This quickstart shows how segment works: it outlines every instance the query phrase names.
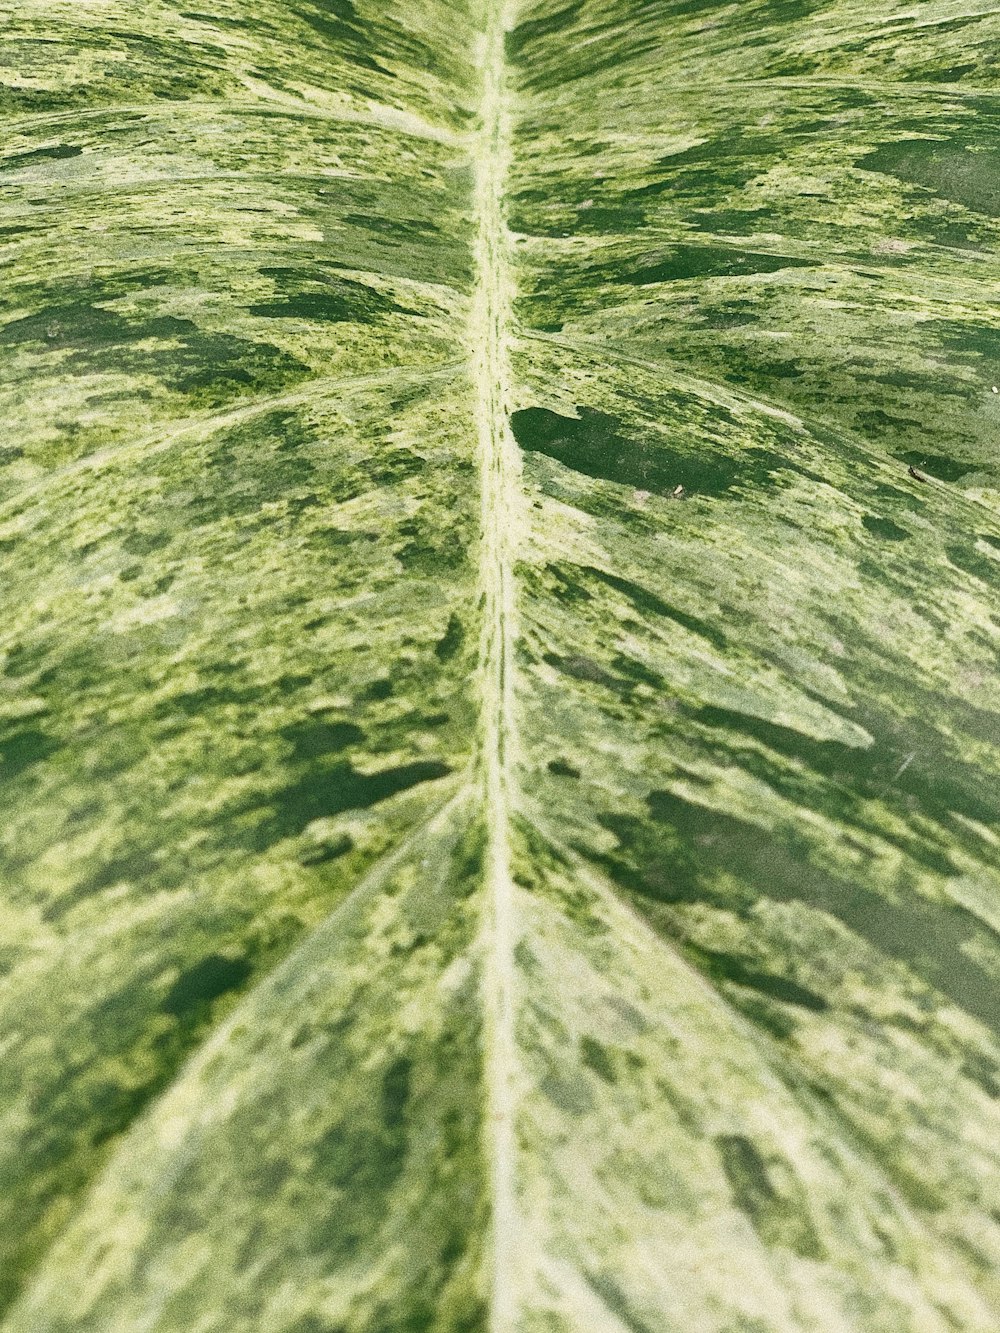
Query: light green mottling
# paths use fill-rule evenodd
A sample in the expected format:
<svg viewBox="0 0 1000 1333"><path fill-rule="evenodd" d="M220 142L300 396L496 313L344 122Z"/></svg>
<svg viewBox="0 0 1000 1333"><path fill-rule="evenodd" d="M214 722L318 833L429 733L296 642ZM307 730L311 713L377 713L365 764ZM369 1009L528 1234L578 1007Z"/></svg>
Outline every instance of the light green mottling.
<svg viewBox="0 0 1000 1333"><path fill-rule="evenodd" d="M986 1333L1000 1323L1000 622L999 11L949 0L877 7L839 0L521 3L503 44L501 4L224 3L184 12L158 0L129 5L0 6L0 472L0 770L5 798L0 840L0 1292L8 1333Z"/></svg>

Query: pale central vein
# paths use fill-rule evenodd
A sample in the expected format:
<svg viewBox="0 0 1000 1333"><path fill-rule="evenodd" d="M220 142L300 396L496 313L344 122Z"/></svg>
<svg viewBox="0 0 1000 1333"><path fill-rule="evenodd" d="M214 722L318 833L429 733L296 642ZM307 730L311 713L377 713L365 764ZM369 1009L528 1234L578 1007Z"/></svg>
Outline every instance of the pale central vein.
<svg viewBox="0 0 1000 1333"><path fill-rule="evenodd" d="M511 128L505 65L505 37L511 12L506 0L487 0L486 29L481 46L482 96L479 126L474 145L477 279L470 320L480 467L482 536L481 580L484 620L480 662L482 720L480 740L488 839L486 870L488 902L484 932L484 984L493 1210L493 1282L491 1327L495 1333L507 1333L516 1322L515 1244L518 1231L514 1119L516 1060L513 984L516 928L510 840L511 774L516 746L512 682L515 627L514 555L521 518L520 458L510 427L510 332L513 286L504 196L510 161Z"/></svg>

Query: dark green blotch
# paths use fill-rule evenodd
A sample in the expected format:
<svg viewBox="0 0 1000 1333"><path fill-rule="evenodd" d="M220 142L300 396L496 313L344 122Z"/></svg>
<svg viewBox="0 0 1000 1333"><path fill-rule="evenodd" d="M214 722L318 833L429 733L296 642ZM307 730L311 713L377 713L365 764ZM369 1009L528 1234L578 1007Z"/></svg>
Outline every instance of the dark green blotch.
<svg viewBox="0 0 1000 1333"><path fill-rule="evenodd" d="M959 82L977 70L977 65L970 63L943 67L931 66L920 71L920 81L934 82L949 83Z"/></svg>
<svg viewBox="0 0 1000 1333"><path fill-rule="evenodd" d="M915 801L926 815L947 827L939 842L950 846L955 834L950 812L957 811L981 823L992 824L1000 815L1000 801L990 788L984 788L980 770L953 757L945 737L920 720L899 729L881 711L848 713L876 738L872 747L852 746L836 740L817 740L804 732L755 715L710 705L683 708L685 713L708 730L708 737L717 753L724 756L731 748L739 750L739 764L801 805L814 806L818 800L829 817L844 825L865 819L861 802L872 800L891 801L897 792L908 810ZM896 845L932 872L949 877L958 871L941 849L926 839L908 839L901 833ZM994 717L976 714L968 719L968 726L992 737L1000 737ZM911 762L900 772L903 757L934 751L934 767ZM757 752L757 745L789 759L793 765L777 765ZM824 779L819 786L811 781L803 785L802 768ZM848 632L836 614L830 618L834 633ZM915 696L920 681L912 680L909 694ZM742 737L756 743L748 747ZM893 840L885 829L880 834ZM991 718L993 727L983 726Z"/></svg>
<svg viewBox="0 0 1000 1333"><path fill-rule="evenodd" d="M821 12L826 6L826 0L769 0L766 13L769 22L780 23L796 22L815 13Z"/></svg>
<svg viewBox="0 0 1000 1333"><path fill-rule="evenodd" d="M246 27L246 20L229 18L216 14L207 14L190 11L181 11L180 17L186 19L219 27L239 30Z"/></svg>
<svg viewBox="0 0 1000 1333"><path fill-rule="evenodd" d="M601 1043L588 1035L584 1035L580 1042L582 1060L585 1066L590 1069L604 1081L612 1084L617 1082L617 1077L612 1060L606 1047Z"/></svg>
<svg viewBox="0 0 1000 1333"><path fill-rule="evenodd" d="M245 958L229 958L217 953L203 959L180 975L170 988L163 1002L164 1012L186 1021L199 1016L217 999L242 985L251 973L251 967Z"/></svg>
<svg viewBox="0 0 1000 1333"><path fill-rule="evenodd" d="M402 241L420 237L431 237L439 235L439 229L429 221L407 220L382 215L376 212L367 214L355 213L344 214L342 219L344 223L375 234L398 238Z"/></svg>
<svg viewBox="0 0 1000 1333"><path fill-rule="evenodd" d="M327 1224L316 1226L314 1243L327 1262L336 1262L358 1254L371 1227L371 1210L376 1206L386 1207L386 1199L405 1165L406 1147L405 1134L398 1127L388 1131L376 1121L374 1126L360 1119L357 1124L346 1121L334 1125L317 1144L312 1172L320 1180L327 1181L342 1198L331 1212Z"/></svg>
<svg viewBox="0 0 1000 1333"><path fill-rule="evenodd" d="M392 681L386 678L375 680L363 693L362 698L369 699L375 701L380 701L392 696L394 692Z"/></svg>
<svg viewBox="0 0 1000 1333"><path fill-rule="evenodd" d="M234 826L231 835L233 840L259 852L274 843L299 834L313 821L352 809L368 808L422 783L439 780L452 772L448 765L440 761L422 760L370 774L361 773L349 762L342 761L329 766L323 766L313 761L299 778L274 794L263 810L248 811L245 832Z"/></svg>
<svg viewBox="0 0 1000 1333"><path fill-rule="evenodd" d="M36 727L22 727L11 730L0 736L0 777L7 781L17 777L34 765L56 753L59 748L58 741Z"/></svg>
<svg viewBox="0 0 1000 1333"><path fill-rule="evenodd" d="M278 319L299 319L315 322L342 322L363 317L362 312L354 313L350 304L336 296L323 293L304 293L286 300L257 303L248 307L250 313L263 317Z"/></svg>
<svg viewBox="0 0 1000 1333"><path fill-rule="evenodd" d="M178 713L186 717L196 717L206 715L219 708L234 705L246 705L254 696L250 689L234 689L225 685L207 684L174 696L157 706L154 716L167 719L175 718Z"/></svg>
<svg viewBox="0 0 1000 1333"><path fill-rule="evenodd" d="M554 581L554 587L550 590L556 599L565 604L572 604L591 600L591 594L580 582L570 577L566 570L551 563L545 566L547 572Z"/></svg>
<svg viewBox="0 0 1000 1333"><path fill-rule="evenodd" d="M454 657L460 650L464 641L465 633L463 623L456 613L451 613L445 633L435 646L435 654L439 661L444 662Z"/></svg>
<svg viewBox="0 0 1000 1333"><path fill-rule="evenodd" d="M61 144L13 155L0 161L0 169L7 170L16 170L39 161L69 159L82 154L83 150L80 146Z"/></svg>
<svg viewBox="0 0 1000 1333"><path fill-rule="evenodd" d="M506 48L508 56L513 64L520 57L526 47L542 38L556 34L562 31L574 21L580 9L580 2L576 1L541 18L521 22L506 34Z"/></svg>
<svg viewBox="0 0 1000 1333"><path fill-rule="evenodd" d="M638 657L620 651L612 657L611 664L615 670L630 681L632 685L646 685L661 694L665 693L669 687L665 678L659 673L651 669Z"/></svg>
<svg viewBox="0 0 1000 1333"><path fill-rule="evenodd" d="M539 1092L555 1106L570 1115L582 1115L592 1109L594 1100L585 1080L577 1073L566 1075L556 1069L552 1069L539 1081Z"/></svg>
<svg viewBox="0 0 1000 1333"><path fill-rule="evenodd" d="M329 722L311 719L282 728L281 735L292 744L292 760L301 762L340 752L350 746L361 743L364 739L364 731L355 724L343 721Z"/></svg>
<svg viewBox="0 0 1000 1333"><path fill-rule="evenodd" d="M171 534L164 532L135 531L127 535L122 542L123 549L133 555L146 555L169 546L172 540Z"/></svg>
<svg viewBox="0 0 1000 1333"><path fill-rule="evenodd" d="M737 190L767 170L771 160L779 156L786 140L779 135L745 134L736 139L728 134L660 158L656 165L667 173L660 179L628 192L628 200L652 199L663 193L704 195L708 202L716 202L724 193Z"/></svg>
<svg viewBox="0 0 1000 1333"><path fill-rule="evenodd" d="M525 451L543 454L584 475L665 494L682 485L690 494L719 495L739 485L751 482L759 487L773 481L772 472L790 466L788 460L775 453L759 449L746 449L737 457L707 450L699 453L671 447L662 436L632 434L616 416L582 405L576 418L566 417L548 409L535 407L514 412L510 420L517 444Z"/></svg>
<svg viewBox="0 0 1000 1333"><path fill-rule="evenodd" d="M457 887L454 891L463 897L474 895L478 890L486 862L488 842L488 834L481 820L477 819L466 827L456 848L454 864L454 882Z"/></svg>
<svg viewBox="0 0 1000 1333"><path fill-rule="evenodd" d="M404 569L422 571L433 575L458 567L467 561L467 552L456 529L448 526L438 530L411 521L398 525L399 536L411 538L397 548L395 555ZM425 468L425 460L411 450L393 450L380 454L371 462L369 474L373 481L386 486L392 485L410 476L419 475Z"/></svg>
<svg viewBox="0 0 1000 1333"><path fill-rule="evenodd" d="M785 1196L776 1188L766 1163L751 1140L741 1135L718 1135L715 1142L735 1203L748 1217L765 1244L787 1248L804 1258L817 1259L822 1257L822 1248L805 1205L804 1191L800 1187L794 1190L794 1197Z"/></svg>
<svg viewBox="0 0 1000 1333"><path fill-rule="evenodd" d="M910 451L896 455L905 463L927 473L939 480L950 482L957 481L974 468L970 463L939 455L931 455L921 451Z"/></svg>
<svg viewBox="0 0 1000 1333"><path fill-rule="evenodd" d="M807 76L819 69L821 63L818 58L805 55L800 53L768 61L762 66L761 75L765 78L799 78Z"/></svg>
<svg viewBox="0 0 1000 1333"><path fill-rule="evenodd" d="M88 897L110 887L125 883L135 886L154 881L161 887L178 882L179 875L159 866L148 850L129 845L126 850L101 862L94 871L82 878L76 886L75 895L77 899ZM75 905L73 898L53 902L46 912L46 919L57 920Z"/></svg>
<svg viewBox="0 0 1000 1333"><path fill-rule="evenodd" d="M817 1012L825 1011L829 1006L824 998L787 977L757 969L744 960L734 955L702 949L689 948L689 952L695 961L706 970L714 980L726 981L755 990L773 999Z"/></svg>
<svg viewBox="0 0 1000 1333"><path fill-rule="evenodd" d="M193 332L181 340L180 356L173 360L168 350L150 364L149 369L161 372L166 385L183 393L198 394L208 403L222 403L232 396L234 389L245 387L249 389L282 388L307 377L310 371L305 364L273 344L241 338L230 334ZM141 360L138 368L145 368Z"/></svg>
<svg viewBox="0 0 1000 1333"><path fill-rule="evenodd" d="M154 1095L166 1085L170 1074L162 1069L145 1082L130 1087L110 1082L105 1086L104 1094L92 1108L93 1114L86 1131L94 1147L98 1147L124 1131L138 1116Z"/></svg>
<svg viewBox="0 0 1000 1333"><path fill-rule="evenodd" d="M339 859L353 850L355 845L353 840L349 834L342 832L328 840L306 849L299 855L299 863L304 866L314 866L324 864Z"/></svg>
<svg viewBox="0 0 1000 1333"><path fill-rule="evenodd" d="M996 588L1000 583L1000 560L981 553L970 547L963 547L956 545L945 546L945 553L952 564L986 583L992 588Z"/></svg>
<svg viewBox="0 0 1000 1333"><path fill-rule="evenodd" d="M794 1017L789 1011L774 1004L771 1000L751 994L741 994L736 1002L741 1013L751 1022L780 1042L790 1039L796 1031L796 1022Z"/></svg>
<svg viewBox="0 0 1000 1333"><path fill-rule="evenodd" d="M687 614L666 602L654 592L633 582L592 566L584 566L582 572L625 595L637 610L644 615L659 615L704 638L718 648L723 649L727 646L727 637L708 622Z"/></svg>
<svg viewBox="0 0 1000 1333"><path fill-rule="evenodd" d="M962 1072L986 1092L988 1096L1000 1100L1000 1070L995 1063L982 1054L975 1052L971 1052L964 1058L962 1066Z"/></svg>
<svg viewBox="0 0 1000 1333"><path fill-rule="evenodd" d="M963 364L978 370L983 375L982 392L988 391L994 377L989 373L1000 361L1000 328L992 324L979 322L971 318L967 321L947 320L935 321L931 326L931 330L943 346L957 355L957 359ZM979 391L973 390L971 396L976 397ZM926 380L922 387L926 388Z"/></svg>
<svg viewBox="0 0 1000 1333"><path fill-rule="evenodd" d="M582 776L580 769L562 757L549 760L547 767L549 772L556 776L561 776L578 779Z"/></svg>
<svg viewBox="0 0 1000 1333"><path fill-rule="evenodd" d="M586 1277L588 1282L607 1308L630 1333L657 1333L656 1329L637 1313L632 1307L631 1300L620 1284L610 1274L587 1272ZM557 1329L553 1324L551 1333L565 1333L562 1328Z"/></svg>
<svg viewBox="0 0 1000 1333"><path fill-rule="evenodd" d="M389 298L366 284L341 278L324 280L322 285L317 284L308 272L295 269L264 268L261 275L274 278L279 292L273 300L253 304L248 307L250 313L263 317L278 319L296 319L320 323L356 322L368 323L390 312L413 314L418 313L400 306Z"/></svg>
<svg viewBox="0 0 1000 1333"><path fill-rule="evenodd" d="M319 35L354 64L389 77L396 76L372 57L373 35L359 16L353 0L325 0L320 4L299 4L296 8L300 17Z"/></svg>
<svg viewBox="0 0 1000 1333"><path fill-rule="evenodd" d="M732 890L733 880L743 886L742 911L764 898L779 902L799 902L833 916L884 954L905 964L912 972L994 1030L1000 1032L1000 994L985 968L971 955L970 945L983 931L976 919L956 906L922 897L909 887L898 900L875 891L854 880L832 873L823 865L806 830L790 821L767 832L748 821L667 791L653 791L648 798L649 821L608 813L599 820L619 838L619 851L601 858L611 875L642 900L664 903L707 902L731 912L738 905ZM833 784L828 784L834 798L846 799L843 807L823 802L845 829L861 822L862 812ZM761 772L751 750L741 750L738 762L750 772ZM902 850L932 856L934 849L914 840ZM755 989L781 984L757 973ZM815 808L815 788L810 789L810 801Z"/></svg>
<svg viewBox="0 0 1000 1333"><path fill-rule="evenodd" d="M8 649L3 670L8 677L19 679L34 675L41 670L47 659L47 652L45 647L34 642L29 644L15 643Z"/></svg>
<svg viewBox="0 0 1000 1333"><path fill-rule="evenodd" d="M744 276L771 273L784 269L810 267L814 261L766 253L741 250L727 246L699 245L678 245L672 247L665 258L655 263L645 265L620 279L623 283L638 286L700 278Z"/></svg>
<svg viewBox="0 0 1000 1333"><path fill-rule="evenodd" d="M907 531L895 524L891 520L870 515L865 515L862 520L863 527L872 534L887 540L894 541L904 540L910 535Z"/></svg>
<svg viewBox="0 0 1000 1333"><path fill-rule="evenodd" d="M85 302L75 302L45 308L37 313L11 321L0 330L0 345L46 344L56 348L70 348L107 347L127 343L138 338L174 338L195 327L191 321L170 316L158 316L140 321L133 321L113 311Z"/></svg>
<svg viewBox="0 0 1000 1333"><path fill-rule="evenodd" d="M215 437L209 445L200 476L183 478L180 486L191 524L215 522L221 517L244 518L259 514L264 504L284 499L316 498L311 489L317 473L309 452L312 439L309 428L291 411L275 410L231 428ZM310 497L296 497L294 492L309 489Z"/></svg>
<svg viewBox="0 0 1000 1333"><path fill-rule="evenodd" d="M400 1057L391 1064L383 1077L382 1088L382 1120L388 1130L400 1130L406 1123L406 1106L409 1099L413 1066L412 1060L406 1057Z"/></svg>
<svg viewBox="0 0 1000 1333"><path fill-rule="evenodd" d="M887 174L979 213L992 217L1000 216L1000 152L995 150L975 151L965 145L942 139L907 138L880 145L875 151L859 159L856 164L862 170Z"/></svg>
<svg viewBox="0 0 1000 1333"><path fill-rule="evenodd" d="M608 673L594 660L582 655L571 655L563 657L553 653L547 653L542 657L545 663L576 679L600 685L618 692L629 689L628 683Z"/></svg>
<svg viewBox="0 0 1000 1333"><path fill-rule="evenodd" d="M225 401L236 387L282 387L309 374L306 365L270 343L252 341L225 333L202 330L191 320L168 315L133 318L82 301L49 308L7 323L0 331L0 346L38 344L41 348L70 353L61 362L64 371L86 373L107 368L109 349L115 348L115 368L124 373L155 375L169 388L186 394L197 394L210 404Z"/></svg>

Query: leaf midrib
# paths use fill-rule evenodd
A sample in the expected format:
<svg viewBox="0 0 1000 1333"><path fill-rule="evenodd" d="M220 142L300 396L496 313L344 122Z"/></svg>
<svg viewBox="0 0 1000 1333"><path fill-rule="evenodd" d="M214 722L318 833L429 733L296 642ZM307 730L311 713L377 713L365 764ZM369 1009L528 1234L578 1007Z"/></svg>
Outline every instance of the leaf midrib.
<svg viewBox="0 0 1000 1333"><path fill-rule="evenodd" d="M521 503L519 456L510 425L511 388L510 337L514 286L504 197L511 159L511 109L505 55L505 35L513 25L513 0L486 0L485 27L480 46L481 100L472 153L475 171L476 281L470 315L469 338L479 453L481 507L480 586L483 621L479 663L481 717L478 754L486 825L485 896L482 935L486 1077L488 1085L488 1137L493 1205L491 1327L497 1333L513 1327L516 1319L515 1246L519 1227L514 1175L515 1145L513 1116L516 1072L514 1017L514 886L511 868L512 765L518 747L513 704L513 653L516 629L514 567Z"/></svg>

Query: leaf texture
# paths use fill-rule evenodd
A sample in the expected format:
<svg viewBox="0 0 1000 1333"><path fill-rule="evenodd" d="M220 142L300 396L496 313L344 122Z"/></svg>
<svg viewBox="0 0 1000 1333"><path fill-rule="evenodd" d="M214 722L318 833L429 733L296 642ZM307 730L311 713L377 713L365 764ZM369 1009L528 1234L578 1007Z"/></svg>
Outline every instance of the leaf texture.
<svg viewBox="0 0 1000 1333"><path fill-rule="evenodd" d="M207 14L146 0L122 10L21 0L3 13L0 389L4 415L2 690L0 1288L9 1333L460 1333L939 1333L995 1329L1000 1318L1000 829L998 216L996 10L952 3L549 3L217 2Z"/></svg>

